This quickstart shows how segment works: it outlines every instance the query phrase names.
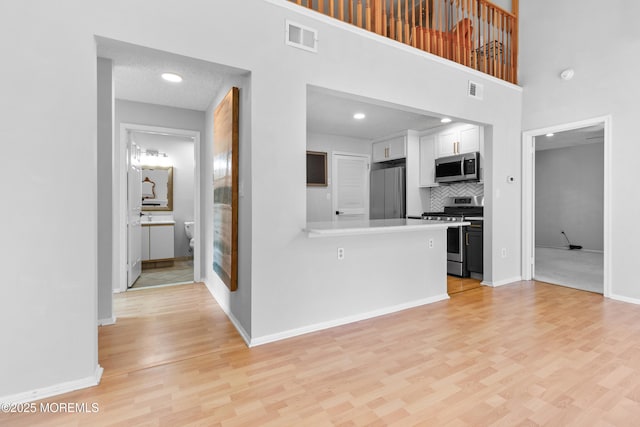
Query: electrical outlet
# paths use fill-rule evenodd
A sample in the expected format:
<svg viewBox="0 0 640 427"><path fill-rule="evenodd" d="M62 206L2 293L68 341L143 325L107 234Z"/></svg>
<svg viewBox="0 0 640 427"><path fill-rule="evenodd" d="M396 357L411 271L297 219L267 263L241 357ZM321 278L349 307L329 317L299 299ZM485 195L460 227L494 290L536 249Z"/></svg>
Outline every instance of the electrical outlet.
<svg viewBox="0 0 640 427"><path fill-rule="evenodd" d="M502 248L501 251L501 256L502 258L506 258L507 256L507 250L506 248Z"/></svg>
<svg viewBox="0 0 640 427"><path fill-rule="evenodd" d="M428 247L431 248L435 247L434 246L434 241L433 239L429 239L428 243Z"/></svg>
<svg viewBox="0 0 640 427"><path fill-rule="evenodd" d="M344 248L337 248L337 259L339 260L343 260L345 256L345 252Z"/></svg>

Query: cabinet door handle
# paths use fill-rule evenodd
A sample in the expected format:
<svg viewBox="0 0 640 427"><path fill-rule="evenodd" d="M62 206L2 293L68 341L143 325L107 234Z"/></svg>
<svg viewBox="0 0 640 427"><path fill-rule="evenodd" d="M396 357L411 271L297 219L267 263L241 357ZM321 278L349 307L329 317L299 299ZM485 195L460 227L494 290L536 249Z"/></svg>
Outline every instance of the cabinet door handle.
<svg viewBox="0 0 640 427"><path fill-rule="evenodd" d="M467 246L471 245L469 243L469 233L465 233L465 240L466 246Z"/></svg>

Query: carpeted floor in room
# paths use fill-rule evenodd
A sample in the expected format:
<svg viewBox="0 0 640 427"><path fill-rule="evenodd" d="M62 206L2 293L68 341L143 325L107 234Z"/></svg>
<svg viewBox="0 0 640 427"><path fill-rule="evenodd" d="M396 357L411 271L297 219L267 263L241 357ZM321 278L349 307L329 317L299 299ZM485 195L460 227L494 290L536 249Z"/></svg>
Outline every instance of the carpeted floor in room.
<svg viewBox="0 0 640 427"><path fill-rule="evenodd" d="M582 250L573 250L557 248L550 248L536 247L535 258L535 279L539 281L565 286L573 288L602 294L604 286L603 265L603 253L594 252Z"/></svg>

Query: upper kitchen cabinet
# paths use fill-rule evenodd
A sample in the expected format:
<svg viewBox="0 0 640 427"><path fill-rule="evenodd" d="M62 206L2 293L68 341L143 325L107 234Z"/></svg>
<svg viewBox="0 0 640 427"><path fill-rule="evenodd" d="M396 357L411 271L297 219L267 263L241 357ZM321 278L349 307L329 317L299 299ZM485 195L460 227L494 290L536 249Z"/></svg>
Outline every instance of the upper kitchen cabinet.
<svg viewBox="0 0 640 427"><path fill-rule="evenodd" d="M406 158L406 137L405 135L393 138L373 143L373 151L372 156L373 162L382 162L404 158Z"/></svg>
<svg viewBox="0 0 640 427"><path fill-rule="evenodd" d="M465 125L452 128L440 133L436 137L437 141L436 146L436 157L444 157L454 155L480 151L480 128L475 125Z"/></svg>
<svg viewBox="0 0 640 427"><path fill-rule="evenodd" d="M419 177L419 187L429 187L438 186L439 184L435 182L435 145L436 135L427 135L425 136L421 136L419 142L419 153L420 157L419 168L420 172Z"/></svg>

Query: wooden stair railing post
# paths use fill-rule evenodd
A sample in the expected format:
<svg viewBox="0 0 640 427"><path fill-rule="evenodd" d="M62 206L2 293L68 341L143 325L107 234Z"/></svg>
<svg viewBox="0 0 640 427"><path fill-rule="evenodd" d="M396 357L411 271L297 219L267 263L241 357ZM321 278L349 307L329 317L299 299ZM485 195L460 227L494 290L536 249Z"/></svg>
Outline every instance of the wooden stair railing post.
<svg viewBox="0 0 640 427"><path fill-rule="evenodd" d="M329 16L332 17L336 17L334 16L335 4L335 0L329 0Z"/></svg>
<svg viewBox="0 0 640 427"><path fill-rule="evenodd" d="M390 5L389 27L389 31L388 36L390 38L395 38L395 22L394 7L393 0L391 0Z"/></svg>
<svg viewBox="0 0 640 427"><path fill-rule="evenodd" d="M418 38L418 48L424 50L424 35L423 31L424 31L423 21L422 0L418 0L419 5L418 6L419 10L418 21L418 31L416 31L416 35Z"/></svg>
<svg viewBox="0 0 640 427"><path fill-rule="evenodd" d="M518 58L519 44L519 0L512 0L512 12L515 16L513 24L513 33L511 38L512 52L512 72L513 70L512 79L512 83L517 84Z"/></svg>
<svg viewBox="0 0 640 427"><path fill-rule="evenodd" d="M373 11L374 17L373 21L374 23L373 28L374 26L374 32L381 35L383 34L382 23L382 0L375 0L374 3Z"/></svg>
<svg viewBox="0 0 640 427"><path fill-rule="evenodd" d="M410 27L411 29L411 34L410 38L412 46L414 47L418 47L418 43L416 39L416 16L415 0L411 0L412 8L412 22Z"/></svg>
<svg viewBox="0 0 640 427"><path fill-rule="evenodd" d="M431 17L428 0L425 0L425 28L424 32L425 40L425 50L431 53L433 52L431 33L432 24L431 23Z"/></svg>
<svg viewBox="0 0 640 427"><path fill-rule="evenodd" d="M358 0L357 2L356 11L356 25L360 28L364 27L363 26L363 19L362 12L363 14L362 5L362 0Z"/></svg>
<svg viewBox="0 0 640 427"><path fill-rule="evenodd" d="M386 37L388 36L388 21L387 4L387 0L383 0L383 4L382 8L383 12L382 21L382 35Z"/></svg>
<svg viewBox="0 0 640 427"><path fill-rule="evenodd" d="M366 0L365 15L365 28L367 31L371 31L372 25L371 7L370 2L372 0Z"/></svg>
<svg viewBox="0 0 640 427"><path fill-rule="evenodd" d="M405 5L404 26L404 42L405 44L409 44L411 43L410 38L409 17L408 4L408 0L405 0Z"/></svg>
<svg viewBox="0 0 640 427"><path fill-rule="evenodd" d="M324 4L324 0L317 0L317 11L324 14L325 12Z"/></svg>

